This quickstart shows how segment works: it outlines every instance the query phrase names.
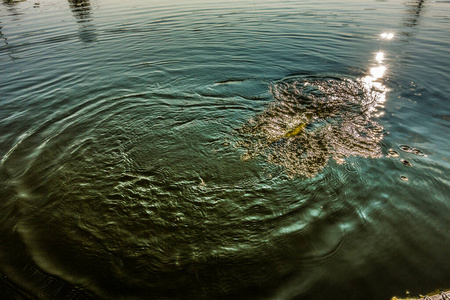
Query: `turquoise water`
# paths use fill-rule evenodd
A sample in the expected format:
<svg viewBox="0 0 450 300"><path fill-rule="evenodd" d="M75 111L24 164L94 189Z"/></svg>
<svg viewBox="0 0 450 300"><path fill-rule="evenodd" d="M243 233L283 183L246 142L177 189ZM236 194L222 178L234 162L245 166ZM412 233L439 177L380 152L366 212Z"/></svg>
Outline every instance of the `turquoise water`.
<svg viewBox="0 0 450 300"><path fill-rule="evenodd" d="M450 193L449 184L450 4L446 1L164 1L76 1L3 1L0 5L0 276L0 295L6 299L390 299L393 295L421 294L450 286Z"/></svg>

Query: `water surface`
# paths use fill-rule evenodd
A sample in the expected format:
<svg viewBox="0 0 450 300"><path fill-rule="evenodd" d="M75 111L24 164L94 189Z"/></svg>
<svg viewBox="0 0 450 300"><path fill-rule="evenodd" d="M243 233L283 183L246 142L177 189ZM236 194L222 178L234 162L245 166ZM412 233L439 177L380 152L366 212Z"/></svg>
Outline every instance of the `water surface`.
<svg viewBox="0 0 450 300"><path fill-rule="evenodd" d="M3 1L0 5L0 201L0 296L13 299L330 299L387 299L394 295L421 294L450 285L449 126L450 4L444 1L184 1L45 1Z"/></svg>

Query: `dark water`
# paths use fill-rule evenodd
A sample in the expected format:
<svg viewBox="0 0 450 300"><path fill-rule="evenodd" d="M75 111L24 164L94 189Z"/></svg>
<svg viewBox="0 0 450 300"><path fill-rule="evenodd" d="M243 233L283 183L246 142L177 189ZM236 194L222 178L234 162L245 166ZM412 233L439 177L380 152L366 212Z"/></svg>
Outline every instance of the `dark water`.
<svg viewBox="0 0 450 300"><path fill-rule="evenodd" d="M450 286L450 191L449 187L450 79L450 4L446 1L147 1L3 1L0 5L0 194L0 295L5 299L388 299L393 295L418 294Z"/></svg>

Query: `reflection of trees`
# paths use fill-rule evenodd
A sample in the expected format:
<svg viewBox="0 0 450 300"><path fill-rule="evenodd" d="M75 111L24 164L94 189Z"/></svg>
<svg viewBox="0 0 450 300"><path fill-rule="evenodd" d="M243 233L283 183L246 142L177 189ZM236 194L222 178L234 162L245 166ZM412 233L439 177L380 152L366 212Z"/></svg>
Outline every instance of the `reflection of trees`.
<svg viewBox="0 0 450 300"><path fill-rule="evenodd" d="M24 2L27 0L3 0L3 2L2 0L3 4L9 5L13 5L20 2Z"/></svg>
<svg viewBox="0 0 450 300"><path fill-rule="evenodd" d="M71 9L78 23L89 22L92 20L91 17L91 5L89 0L68 0Z"/></svg>
<svg viewBox="0 0 450 300"><path fill-rule="evenodd" d="M0 25L0 39L3 39L6 45L8 44L7 39L3 34L2 30L3 26Z"/></svg>
<svg viewBox="0 0 450 300"><path fill-rule="evenodd" d="M24 2L27 0L3 0L2 3L6 8L7 6L8 11L10 15L20 15L16 8L16 4L21 3L19 2Z"/></svg>
<svg viewBox="0 0 450 300"><path fill-rule="evenodd" d="M89 0L68 0L70 8L76 20L80 25L79 31L79 35L80 39L84 42L89 42L96 41L97 37L96 30L94 26L91 22L92 22L92 10L91 5Z"/></svg>
<svg viewBox="0 0 450 300"><path fill-rule="evenodd" d="M412 1L407 3L407 12L408 12L407 16L404 20L403 25L406 27L411 29L419 25L420 17L424 7L424 4L425 0L418 0L416 1ZM407 36L412 36L414 32L406 32L406 31L402 33Z"/></svg>
<svg viewBox="0 0 450 300"><path fill-rule="evenodd" d="M423 8L424 0L419 0L409 4L409 19L408 17L405 21L405 26L409 27L413 27L417 25L420 17L421 12Z"/></svg>
<svg viewBox="0 0 450 300"><path fill-rule="evenodd" d="M21 14L17 9L15 5L21 2L25 2L27 0L4 0L0 3L2 4L7 8L9 15L13 16L17 16ZM3 26L1 25L0 26L0 39L3 39L5 44L8 45L7 37L5 37L2 31Z"/></svg>

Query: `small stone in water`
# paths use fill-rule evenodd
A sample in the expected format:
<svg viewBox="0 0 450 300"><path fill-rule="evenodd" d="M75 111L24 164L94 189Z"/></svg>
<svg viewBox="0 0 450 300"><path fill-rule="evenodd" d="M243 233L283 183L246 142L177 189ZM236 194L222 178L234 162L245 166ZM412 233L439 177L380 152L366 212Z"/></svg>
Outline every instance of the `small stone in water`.
<svg viewBox="0 0 450 300"><path fill-rule="evenodd" d="M408 178L406 176L402 175L400 176L401 180L406 181L408 181Z"/></svg>

